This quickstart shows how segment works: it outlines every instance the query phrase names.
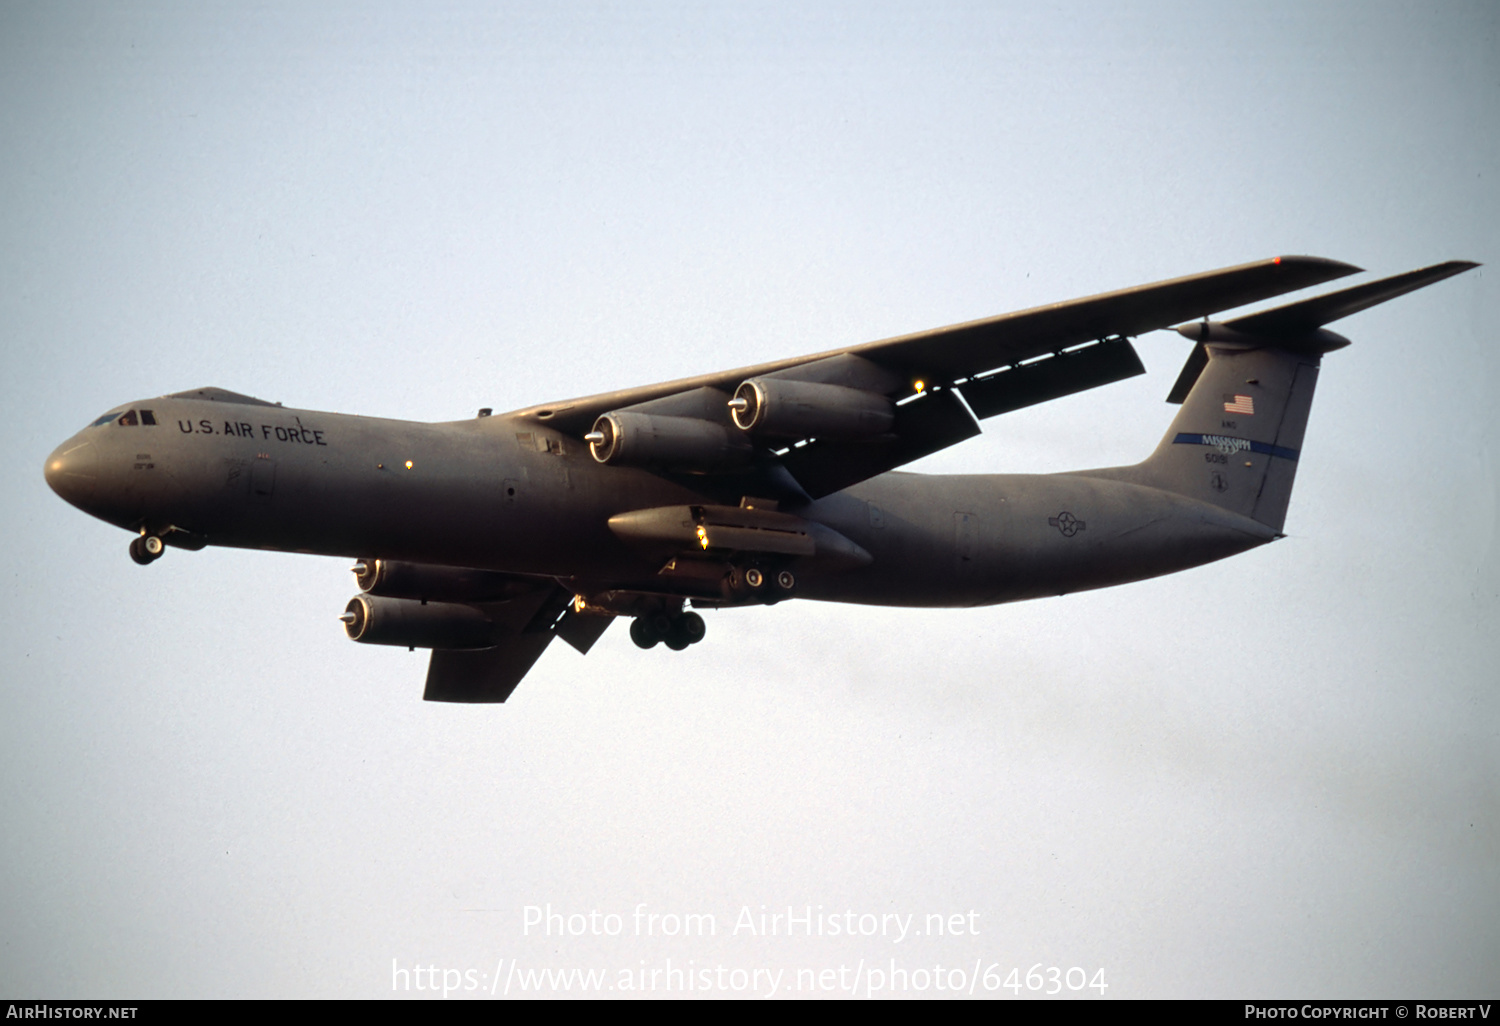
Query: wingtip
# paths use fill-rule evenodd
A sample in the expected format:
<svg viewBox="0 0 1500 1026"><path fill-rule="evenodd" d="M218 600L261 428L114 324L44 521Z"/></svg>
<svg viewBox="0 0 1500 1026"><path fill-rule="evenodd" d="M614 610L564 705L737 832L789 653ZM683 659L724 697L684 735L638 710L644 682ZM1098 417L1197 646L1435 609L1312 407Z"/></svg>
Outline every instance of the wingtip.
<svg viewBox="0 0 1500 1026"><path fill-rule="evenodd" d="M1317 268L1327 272L1330 278L1364 272L1364 268L1344 262L1326 258L1304 255L1285 255L1272 258L1271 262L1278 265L1311 269Z"/></svg>
<svg viewBox="0 0 1500 1026"><path fill-rule="evenodd" d="M1483 265L1473 261L1461 260L1452 260L1436 264L1410 272L1406 276L1428 283L1436 282L1465 272Z"/></svg>

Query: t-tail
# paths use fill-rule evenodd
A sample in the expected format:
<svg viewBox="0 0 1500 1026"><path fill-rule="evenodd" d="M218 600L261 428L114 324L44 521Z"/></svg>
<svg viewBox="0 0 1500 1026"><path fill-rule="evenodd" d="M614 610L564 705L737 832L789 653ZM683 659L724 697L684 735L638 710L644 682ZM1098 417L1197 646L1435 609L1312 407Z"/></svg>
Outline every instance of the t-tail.
<svg viewBox="0 0 1500 1026"><path fill-rule="evenodd" d="M1140 465L1115 471L1114 476L1207 502L1249 517L1278 532L1282 531L1323 353L1347 346L1350 341L1322 327L1330 322L1477 266L1472 262L1452 261L1223 322L1205 321L1176 329L1197 343L1167 400L1183 405L1156 451Z"/></svg>

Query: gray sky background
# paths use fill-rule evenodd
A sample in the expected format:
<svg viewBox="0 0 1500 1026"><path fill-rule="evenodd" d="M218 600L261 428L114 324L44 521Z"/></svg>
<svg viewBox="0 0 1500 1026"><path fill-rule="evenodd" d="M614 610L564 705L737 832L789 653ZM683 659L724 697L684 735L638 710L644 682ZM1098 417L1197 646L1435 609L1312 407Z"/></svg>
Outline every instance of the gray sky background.
<svg viewBox="0 0 1500 1026"><path fill-rule="evenodd" d="M527 968L725 968L798 970L866 966L1103 969L1109 996L1493 996L1500 987L1500 558L1496 552L1500 174L1500 7L1366 3L1203 4L319 6L5 3L0 12L0 339L11 475L0 556L0 994L15 996L390 995L394 965L472 971L486 993L497 965ZM146 570L128 560L126 535L64 505L41 479L46 452L112 404L210 383L303 407L437 421L859 342L1283 253L1316 253L1389 274L1455 257L1490 265L1334 325L1356 343L1326 360L1284 540L1233 560L1127 588L973 611L870 610L802 602L709 615L709 640L682 654L637 651L617 626L587 659L556 645L503 707L422 704L423 655L349 644L335 618L354 589L345 561L242 551L175 552ZM1137 461L1165 431L1185 341L1162 332L1138 340L1149 375L987 422L985 434L920 466L949 472L1051 471ZM970 937L762 937L732 930L740 911L791 907L834 913L978 913ZM523 931L525 907L622 914L623 937L548 937ZM634 937L632 910L715 915L713 938Z"/></svg>

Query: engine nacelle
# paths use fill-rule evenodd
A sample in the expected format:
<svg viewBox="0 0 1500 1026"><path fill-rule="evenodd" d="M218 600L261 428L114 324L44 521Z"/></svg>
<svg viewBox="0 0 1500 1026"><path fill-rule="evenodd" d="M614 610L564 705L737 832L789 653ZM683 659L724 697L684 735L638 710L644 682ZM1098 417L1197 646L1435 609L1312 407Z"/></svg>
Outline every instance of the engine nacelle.
<svg viewBox="0 0 1500 1026"><path fill-rule="evenodd" d="M496 643L496 627L478 608L460 604L431 602L425 603L412 599L359 596L350 600L341 618L350 639L364 643L435 649L479 649L491 647Z"/></svg>
<svg viewBox="0 0 1500 1026"><path fill-rule="evenodd" d="M486 601L503 601L534 588L534 581L499 572L378 559L364 558L352 568L361 591L372 596L426 600L471 602Z"/></svg>
<svg viewBox="0 0 1500 1026"><path fill-rule="evenodd" d="M596 461L608 465L665 467L691 471L708 471L745 464L751 454L751 448L723 425L697 418L647 414L625 410L608 413L598 418L586 439Z"/></svg>
<svg viewBox="0 0 1500 1026"><path fill-rule="evenodd" d="M837 385L765 377L750 379L741 384L730 403L731 416L737 427L764 437L794 439L814 437L832 440L856 440L877 437L889 432L894 421L895 405L883 395Z"/></svg>

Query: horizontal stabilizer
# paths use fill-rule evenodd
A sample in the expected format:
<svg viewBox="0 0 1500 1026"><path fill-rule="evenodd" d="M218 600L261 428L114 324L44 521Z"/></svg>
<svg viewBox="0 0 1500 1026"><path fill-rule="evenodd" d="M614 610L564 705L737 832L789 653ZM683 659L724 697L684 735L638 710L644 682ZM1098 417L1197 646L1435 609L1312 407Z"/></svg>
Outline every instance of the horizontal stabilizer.
<svg viewBox="0 0 1500 1026"><path fill-rule="evenodd" d="M1225 326L1235 331L1262 336L1287 336L1308 333L1334 321L1470 269L1480 265L1467 261L1450 261L1441 264L1396 275L1354 287L1226 321Z"/></svg>
<svg viewBox="0 0 1500 1026"><path fill-rule="evenodd" d="M1204 322L1179 326L1176 331L1196 342L1167 398L1167 403L1182 404L1208 363L1207 343L1215 341L1244 344L1266 344L1307 355L1319 354L1347 345L1349 340L1321 328L1327 324L1480 265L1469 261L1451 261L1221 322Z"/></svg>

